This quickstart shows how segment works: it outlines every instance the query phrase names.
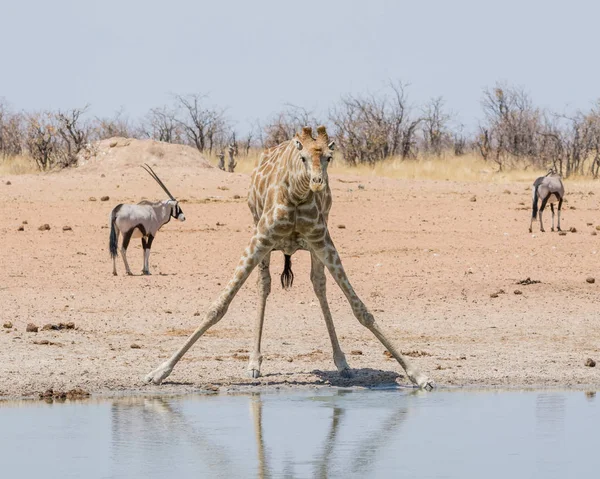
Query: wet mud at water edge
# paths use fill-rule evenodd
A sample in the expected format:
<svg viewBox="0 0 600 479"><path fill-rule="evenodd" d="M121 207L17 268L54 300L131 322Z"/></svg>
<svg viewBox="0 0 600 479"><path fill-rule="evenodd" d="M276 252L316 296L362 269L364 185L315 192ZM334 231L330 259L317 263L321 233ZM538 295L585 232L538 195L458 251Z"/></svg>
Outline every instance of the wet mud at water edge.
<svg viewBox="0 0 600 479"><path fill-rule="evenodd" d="M0 449L4 452L2 469L4 477L96 477L100 478L219 477L225 478L328 477L495 478L517 477L538 478L594 477L600 467L595 430L591 425L600 424L600 403L595 391L555 390L439 390L432 393L405 389L365 390L322 390L317 391L226 395L204 395L137 397L47 403L42 401L0 402Z"/></svg>

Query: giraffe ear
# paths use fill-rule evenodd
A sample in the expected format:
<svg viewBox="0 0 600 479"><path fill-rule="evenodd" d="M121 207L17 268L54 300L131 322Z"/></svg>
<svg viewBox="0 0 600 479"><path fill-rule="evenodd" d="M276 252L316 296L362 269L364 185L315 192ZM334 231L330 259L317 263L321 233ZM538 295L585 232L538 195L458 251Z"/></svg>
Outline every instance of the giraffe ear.
<svg viewBox="0 0 600 479"><path fill-rule="evenodd" d="M295 145L299 151L303 149L303 146L299 139L295 138L293 140Z"/></svg>
<svg viewBox="0 0 600 479"><path fill-rule="evenodd" d="M335 143L336 142L332 141L328 144L328 148L331 150L334 150L335 148Z"/></svg>

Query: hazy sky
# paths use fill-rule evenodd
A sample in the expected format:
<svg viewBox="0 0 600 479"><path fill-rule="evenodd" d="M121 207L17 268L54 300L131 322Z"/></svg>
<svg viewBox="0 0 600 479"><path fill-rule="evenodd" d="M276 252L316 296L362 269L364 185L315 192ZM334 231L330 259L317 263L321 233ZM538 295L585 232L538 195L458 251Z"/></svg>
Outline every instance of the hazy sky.
<svg viewBox="0 0 600 479"><path fill-rule="evenodd" d="M600 17L600 3L591 1L506 0L493 2L484 0L413 1L290 1L107 0L99 1L41 0L0 0L0 95L16 109L70 108L90 103L94 115L110 115L122 106L131 117L142 116L149 108L170 102L170 93L209 93L211 104L227 107L228 116L242 131L253 118L266 119L288 102L324 113L342 94L381 90L389 79L410 82L409 97L416 106L435 96L443 96L449 109L457 113L458 120L469 126L477 125L482 89L501 81L527 89L537 104L561 111L587 107L600 96L598 21Z"/></svg>

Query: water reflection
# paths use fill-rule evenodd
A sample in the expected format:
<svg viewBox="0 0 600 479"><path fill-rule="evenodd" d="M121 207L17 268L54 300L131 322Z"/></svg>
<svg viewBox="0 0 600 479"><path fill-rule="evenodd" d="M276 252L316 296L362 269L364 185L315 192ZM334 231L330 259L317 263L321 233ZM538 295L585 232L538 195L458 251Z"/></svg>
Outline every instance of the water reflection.
<svg viewBox="0 0 600 479"><path fill-rule="evenodd" d="M125 398L114 400L111 405L112 449L115 471L131 470L132 465L145 477L157 474L156 459L160 457L162 472L181 465L170 464L170 457L180 457L192 451L197 470L211 473L211 477L247 477L248 467L253 461L257 477L329 477L333 474L346 476L367 474L382 447L390 444L393 435L398 433L409 411L404 401L382 407L378 404L371 412L368 401L363 405L361 415L347 414L344 408L344 400L348 392L341 390L325 396L308 397L309 408L299 400L295 406L279 396L258 394L239 396L197 398L193 400L167 397L143 398ZM241 411L240 402L250 403L245 418ZM283 407L292 418L285 419L278 410ZM200 411L212 405L214 410L207 414ZM265 421L265 408L271 411L271 417ZM231 404L218 405L223 399ZM153 464L152 470L145 469L147 464ZM361 433L354 438L352 430ZM249 425L253 430L248 434Z"/></svg>
<svg viewBox="0 0 600 479"><path fill-rule="evenodd" d="M477 390L440 390L432 393L412 392L401 390L325 390L245 395L208 395L100 400L46 404L42 402L0 402L0 449L3 453L1 477L148 478L224 477L228 478L327 477L496 478L517 477L539 478L596 477L600 464L594 425L600 423L600 406L593 391Z"/></svg>

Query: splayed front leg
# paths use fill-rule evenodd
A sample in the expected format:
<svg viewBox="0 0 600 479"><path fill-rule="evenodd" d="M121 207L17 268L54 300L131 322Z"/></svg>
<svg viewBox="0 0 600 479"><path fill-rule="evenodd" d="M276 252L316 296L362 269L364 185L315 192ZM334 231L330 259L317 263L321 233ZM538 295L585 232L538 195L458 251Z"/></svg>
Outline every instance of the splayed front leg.
<svg viewBox="0 0 600 479"><path fill-rule="evenodd" d="M273 243L266 237L262 237L254 236L249 244L240 260L232 278L217 300L212 303L207 312L203 321L180 349L167 361L162 364L156 369L145 376L145 381L150 383L159 384L170 374L174 367L183 356L202 335L211 327L220 321L225 314L231 302L252 271L255 267L273 247Z"/></svg>
<svg viewBox="0 0 600 479"><path fill-rule="evenodd" d="M369 329L394 357L403 368L411 382L420 388L427 389L434 389L435 383L429 377L422 373L406 358L401 354L399 350L384 334L381 329L376 323L373 316L355 292L352 287L343 268L339 255L327 231L324 238L320 241L311 243L311 249L321 262L325 264L336 281L344 293L350 304L355 316L362 325Z"/></svg>

